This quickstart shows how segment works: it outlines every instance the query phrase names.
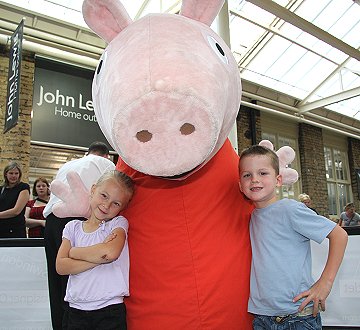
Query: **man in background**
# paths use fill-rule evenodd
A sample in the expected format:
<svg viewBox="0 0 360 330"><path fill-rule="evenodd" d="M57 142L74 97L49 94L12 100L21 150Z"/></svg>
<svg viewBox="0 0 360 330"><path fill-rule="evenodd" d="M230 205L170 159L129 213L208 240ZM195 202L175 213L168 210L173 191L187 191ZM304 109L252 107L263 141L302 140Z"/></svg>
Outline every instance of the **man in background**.
<svg viewBox="0 0 360 330"><path fill-rule="evenodd" d="M51 192L49 201L44 210L43 214L46 219L44 236L47 265L49 294L51 315L52 325L54 330L66 329L67 325L67 304L64 300L68 276L64 276L57 274L55 266L57 253L62 241L62 233L66 223L76 218L59 218L53 214L53 206L61 200ZM109 150L106 144L101 142L93 142L89 147L86 155L82 158L70 161L64 164L59 170L55 179L65 183L67 183L66 175L71 171L78 173L88 191L92 186L104 172L115 169L114 163L109 160Z"/></svg>

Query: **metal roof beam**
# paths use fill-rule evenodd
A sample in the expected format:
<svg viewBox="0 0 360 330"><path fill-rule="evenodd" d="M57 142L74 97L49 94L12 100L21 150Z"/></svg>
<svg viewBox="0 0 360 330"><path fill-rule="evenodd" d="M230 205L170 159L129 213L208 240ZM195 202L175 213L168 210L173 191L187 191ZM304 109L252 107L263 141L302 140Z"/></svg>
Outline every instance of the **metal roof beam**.
<svg viewBox="0 0 360 330"><path fill-rule="evenodd" d="M332 72L315 88L297 105L300 107L306 104L308 99L311 97L327 83L337 74L340 74L342 69L344 69L345 68L347 64L353 58L349 57L342 63Z"/></svg>
<svg viewBox="0 0 360 330"><path fill-rule="evenodd" d="M336 65L340 65L339 64L328 57L325 56L317 52L301 43L300 43L293 38L289 38L278 29L264 24L255 20L254 18L251 18L231 8L230 13L230 14L245 20L265 30L286 40L310 52L320 57L325 59L330 62Z"/></svg>
<svg viewBox="0 0 360 330"><path fill-rule="evenodd" d="M135 14L134 20L137 20L143 13L147 6L150 1L151 0L144 0L139 9L136 15Z"/></svg>
<svg viewBox="0 0 360 330"><path fill-rule="evenodd" d="M335 94L328 97L323 98L319 100L302 105L298 107L300 113L304 113L311 110L327 106L328 105L340 102L360 95L360 87L357 87L352 89Z"/></svg>
<svg viewBox="0 0 360 330"><path fill-rule="evenodd" d="M323 129L329 130L339 134L344 135L360 140L360 135L355 133L350 133L349 131L342 129L340 129L329 126L304 118L304 116L296 114L290 114L279 112L278 110L272 109L271 108L259 105L249 102L245 101L241 101L241 104L251 108L266 112L283 117L284 117L293 121L301 122L309 124L313 126L319 127Z"/></svg>
<svg viewBox="0 0 360 330"><path fill-rule="evenodd" d="M263 9L276 16L321 40L335 48L343 52L351 57L360 61L360 51L339 39L335 37L329 33L321 29L315 25L283 7L284 6L279 5L273 1L253 0L245 0Z"/></svg>

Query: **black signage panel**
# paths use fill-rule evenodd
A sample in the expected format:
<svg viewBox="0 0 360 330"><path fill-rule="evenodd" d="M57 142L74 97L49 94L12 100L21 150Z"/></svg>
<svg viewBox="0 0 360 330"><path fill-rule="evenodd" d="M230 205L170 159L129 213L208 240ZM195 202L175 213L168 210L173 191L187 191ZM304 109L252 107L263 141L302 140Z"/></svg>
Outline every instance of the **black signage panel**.
<svg viewBox="0 0 360 330"><path fill-rule="evenodd" d="M88 147L94 141L98 141L107 142L97 122L92 103L91 90L93 71L46 60L39 60L36 62L33 101L33 112L31 140L41 142L72 146Z"/></svg>
<svg viewBox="0 0 360 330"><path fill-rule="evenodd" d="M9 58L9 64L7 86L6 111L5 115L4 134L16 125L18 121L19 111L20 85L21 69L22 47L23 32L24 20L22 20L16 29L11 37L10 49Z"/></svg>

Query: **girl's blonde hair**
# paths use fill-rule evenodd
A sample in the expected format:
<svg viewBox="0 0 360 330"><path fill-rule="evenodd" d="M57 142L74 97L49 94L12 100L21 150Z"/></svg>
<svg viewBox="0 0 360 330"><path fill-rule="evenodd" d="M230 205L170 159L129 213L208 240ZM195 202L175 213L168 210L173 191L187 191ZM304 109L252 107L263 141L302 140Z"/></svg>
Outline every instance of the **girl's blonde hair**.
<svg viewBox="0 0 360 330"><path fill-rule="evenodd" d="M303 202L308 200L309 201L311 200L309 195L307 194L303 193L299 195L298 198L300 202Z"/></svg>
<svg viewBox="0 0 360 330"><path fill-rule="evenodd" d="M95 186L99 186L100 185L107 180L111 179L115 179L118 183L122 184L127 190L131 196L133 195L135 188L134 182L133 181L129 176L122 172L115 170L111 170L106 172L98 179L98 180L95 185Z"/></svg>

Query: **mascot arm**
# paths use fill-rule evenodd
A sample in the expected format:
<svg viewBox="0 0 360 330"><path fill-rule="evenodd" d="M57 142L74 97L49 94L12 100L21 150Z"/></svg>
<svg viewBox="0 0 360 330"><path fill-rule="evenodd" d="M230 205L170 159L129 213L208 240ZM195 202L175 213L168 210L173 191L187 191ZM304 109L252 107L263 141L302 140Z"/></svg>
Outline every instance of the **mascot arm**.
<svg viewBox="0 0 360 330"><path fill-rule="evenodd" d="M63 183L59 180L55 180L50 184L51 192L61 200L53 206L52 212L58 217L62 218L69 217L83 217L87 218L90 214L90 204L89 200L90 192L86 188L79 175L79 174L73 171L69 171L67 175L67 180L68 184Z"/></svg>

